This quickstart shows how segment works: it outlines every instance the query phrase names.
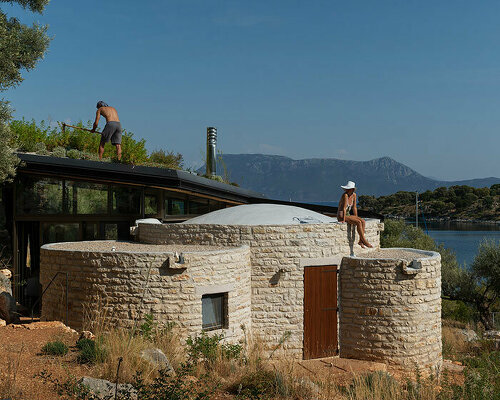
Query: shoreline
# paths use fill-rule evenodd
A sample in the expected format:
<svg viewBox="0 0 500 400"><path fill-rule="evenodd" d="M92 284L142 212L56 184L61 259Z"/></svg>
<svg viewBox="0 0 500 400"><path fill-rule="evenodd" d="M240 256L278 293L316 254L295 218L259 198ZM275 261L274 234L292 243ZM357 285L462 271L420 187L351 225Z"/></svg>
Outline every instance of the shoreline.
<svg viewBox="0 0 500 400"><path fill-rule="evenodd" d="M429 222L433 222L450 223L448 222L457 223L464 223L490 225L500 225L500 221L488 220L464 219L441 218L430 217L432 218L425 218L425 221ZM415 217L411 218L395 215L384 215L384 218L389 219L393 219L409 221L415 221ZM424 220L419 218L419 222L420 220L424 221Z"/></svg>

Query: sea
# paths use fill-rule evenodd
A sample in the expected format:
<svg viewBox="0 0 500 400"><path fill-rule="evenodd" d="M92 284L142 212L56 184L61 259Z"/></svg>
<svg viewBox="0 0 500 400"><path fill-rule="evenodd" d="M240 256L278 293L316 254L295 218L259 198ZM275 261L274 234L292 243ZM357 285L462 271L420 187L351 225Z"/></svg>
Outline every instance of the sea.
<svg viewBox="0 0 500 400"><path fill-rule="evenodd" d="M457 257L457 261L462 265L470 266L476 256L480 243L485 240L492 240L500 243L500 224L467 223L463 222L455 222L451 221L447 222L431 222L427 221L425 225L420 222L420 227L433 238L436 242L441 243L446 247L454 251Z"/></svg>
<svg viewBox="0 0 500 400"><path fill-rule="evenodd" d="M442 243L445 247L454 251L460 265L470 266L472 263L477 253L479 245L483 240L492 240L500 243L500 224L493 224L447 221L446 222L428 221L424 222L421 218L418 225L437 242ZM337 206L339 202L322 202L314 204ZM415 221L410 220L406 223L414 225Z"/></svg>

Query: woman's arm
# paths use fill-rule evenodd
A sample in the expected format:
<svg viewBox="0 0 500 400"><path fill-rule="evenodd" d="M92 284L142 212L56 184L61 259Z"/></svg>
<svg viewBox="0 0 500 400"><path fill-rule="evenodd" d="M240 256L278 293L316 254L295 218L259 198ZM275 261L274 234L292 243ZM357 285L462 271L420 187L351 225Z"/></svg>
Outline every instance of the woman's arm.
<svg viewBox="0 0 500 400"><path fill-rule="evenodd" d="M354 196L353 201L352 212L353 210L353 215L357 217L358 216L357 207L356 205L357 201L356 193L354 193L353 196Z"/></svg>
<svg viewBox="0 0 500 400"><path fill-rule="evenodd" d="M339 207L341 206L342 208L338 208L338 213L337 218L339 222L345 222L345 218L347 206L347 195L345 192L341 197Z"/></svg>

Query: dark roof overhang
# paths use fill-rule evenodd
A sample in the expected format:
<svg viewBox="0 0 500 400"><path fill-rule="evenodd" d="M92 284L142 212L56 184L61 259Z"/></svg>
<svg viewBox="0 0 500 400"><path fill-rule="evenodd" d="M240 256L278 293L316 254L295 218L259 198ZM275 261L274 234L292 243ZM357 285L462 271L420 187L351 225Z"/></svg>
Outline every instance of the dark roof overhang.
<svg viewBox="0 0 500 400"><path fill-rule="evenodd" d="M197 194L238 203L250 203L256 200L266 200L265 195L256 192L208 179L189 172L172 169L103 162L55 157L24 153L17 153L22 162L18 169L18 173L38 174L51 177L92 181L106 183L128 184L137 186L170 189L188 193Z"/></svg>

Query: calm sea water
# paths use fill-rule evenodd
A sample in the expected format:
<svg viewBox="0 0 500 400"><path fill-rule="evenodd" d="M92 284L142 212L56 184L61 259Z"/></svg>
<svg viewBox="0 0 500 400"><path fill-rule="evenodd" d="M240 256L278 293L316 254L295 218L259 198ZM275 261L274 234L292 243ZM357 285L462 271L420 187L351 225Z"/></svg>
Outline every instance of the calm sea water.
<svg viewBox="0 0 500 400"><path fill-rule="evenodd" d="M471 264L478 250L479 244L484 240L489 240L500 241L500 225L473 223L458 223L448 222L444 223L434 222L427 222L427 233L437 242L442 244L455 252L459 263L469 265ZM425 230L425 225L420 225Z"/></svg>

